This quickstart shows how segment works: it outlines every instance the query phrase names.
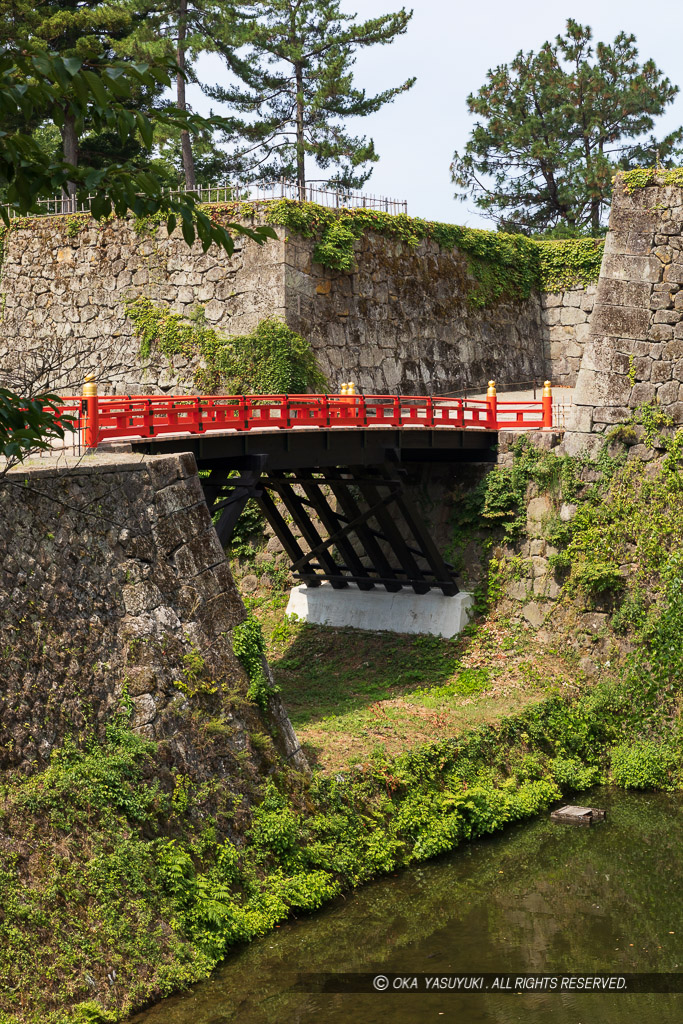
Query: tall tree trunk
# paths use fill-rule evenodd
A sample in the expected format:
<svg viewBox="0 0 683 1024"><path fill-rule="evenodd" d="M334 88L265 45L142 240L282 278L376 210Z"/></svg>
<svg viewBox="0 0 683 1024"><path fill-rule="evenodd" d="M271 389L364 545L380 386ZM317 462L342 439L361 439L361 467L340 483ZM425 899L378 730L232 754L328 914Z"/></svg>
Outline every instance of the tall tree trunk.
<svg viewBox="0 0 683 1024"><path fill-rule="evenodd" d="M593 235L598 236L600 229L600 208L601 202L599 198L593 198L591 201L591 223Z"/></svg>
<svg viewBox="0 0 683 1024"><path fill-rule="evenodd" d="M186 111L185 78L181 72L185 71L186 64L185 59L185 43L187 32L187 0L179 0L177 60L179 71L177 75L177 105L180 110ZM181 130L181 147L186 189L193 191L196 187L196 177L190 136L188 130Z"/></svg>
<svg viewBox="0 0 683 1024"><path fill-rule="evenodd" d="M295 64L296 98L296 146L297 180L300 201L305 201L306 195L305 160L304 135L304 107L303 84L303 67L299 64Z"/></svg>
<svg viewBox="0 0 683 1024"><path fill-rule="evenodd" d="M74 166L78 166L78 141L75 123L75 116L67 110L62 129L63 157L66 162ZM66 187L63 191L68 213L76 211L76 186L74 182L68 181Z"/></svg>

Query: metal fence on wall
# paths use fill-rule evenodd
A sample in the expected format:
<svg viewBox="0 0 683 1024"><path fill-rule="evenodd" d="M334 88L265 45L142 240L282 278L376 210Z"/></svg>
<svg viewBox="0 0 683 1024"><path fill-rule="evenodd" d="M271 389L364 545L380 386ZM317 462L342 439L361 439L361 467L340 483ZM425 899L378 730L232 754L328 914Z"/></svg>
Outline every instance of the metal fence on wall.
<svg viewBox="0 0 683 1024"><path fill-rule="evenodd" d="M248 184L230 183L198 187L190 192L199 203L225 203L270 201L280 199L312 202L330 208L352 208L375 209L394 214L407 214L407 201L338 189L324 182L310 182L302 189L297 183L282 179L274 182L257 182ZM38 213L46 216L90 212L93 195L80 198L63 195L37 201ZM168 195L175 197L187 194L187 189L168 190ZM10 209L10 216L17 215Z"/></svg>

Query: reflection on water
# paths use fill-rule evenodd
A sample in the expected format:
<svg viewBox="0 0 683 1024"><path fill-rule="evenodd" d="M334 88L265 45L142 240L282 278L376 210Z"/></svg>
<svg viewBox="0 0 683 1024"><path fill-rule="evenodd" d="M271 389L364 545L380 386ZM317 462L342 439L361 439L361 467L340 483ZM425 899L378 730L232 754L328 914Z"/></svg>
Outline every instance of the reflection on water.
<svg viewBox="0 0 683 1024"><path fill-rule="evenodd" d="M312 1024L358 1021L364 1024L416 1024L427 1021L467 1024L619 1024L673 1024L683 1020L683 994L530 993L505 995L442 993L313 994L293 991L298 971L379 972L683 972L683 859L683 800L680 795L629 794L600 789L581 801L608 808L608 821L588 828L552 824L547 818L518 826L495 838L465 846L447 857L375 882L313 916L288 923L229 958L210 980L133 1018L141 1024Z"/></svg>

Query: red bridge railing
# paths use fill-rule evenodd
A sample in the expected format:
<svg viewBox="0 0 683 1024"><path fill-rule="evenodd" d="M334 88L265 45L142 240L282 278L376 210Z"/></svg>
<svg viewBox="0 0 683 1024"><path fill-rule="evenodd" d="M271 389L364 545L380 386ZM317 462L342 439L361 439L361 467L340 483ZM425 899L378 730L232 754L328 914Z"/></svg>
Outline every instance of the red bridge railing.
<svg viewBox="0 0 683 1024"><path fill-rule="evenodd" d="M80 430L85 447L94 448L101 442L117 439L149 438L172 434L200 434L212 431L352 427L417 427L488 430L513 429L549 429L553 427L551 382L545 382L542 399L512 402L499 401L492 381L485 399L467 399L413 396L349 395L143 396L101 396L94 393L96 385L91 380L86 383L83 396L62 398L61 412L74 417L74 429Z"/></svg>

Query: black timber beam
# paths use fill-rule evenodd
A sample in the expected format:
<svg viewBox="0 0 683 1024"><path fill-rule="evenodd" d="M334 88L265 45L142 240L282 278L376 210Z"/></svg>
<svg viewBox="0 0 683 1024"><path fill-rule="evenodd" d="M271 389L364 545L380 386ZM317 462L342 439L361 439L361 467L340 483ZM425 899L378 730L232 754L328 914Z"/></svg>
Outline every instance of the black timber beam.
<svg viewBox="0 0 683 1024"><path fill-rule="evenodd" d="M243 459L256 455L266 455L271 470L288 470L329 467L344 465L371 466L384 463L387 451L399 451L402 462L495 462L498 432L441 428L355 427L350 429L338 428L302 428L245 432L213 432L201 435L172 435L130 442L133 450L148 454L163 454L193 452L200 468L208 468L225 459Z"/></svg>

